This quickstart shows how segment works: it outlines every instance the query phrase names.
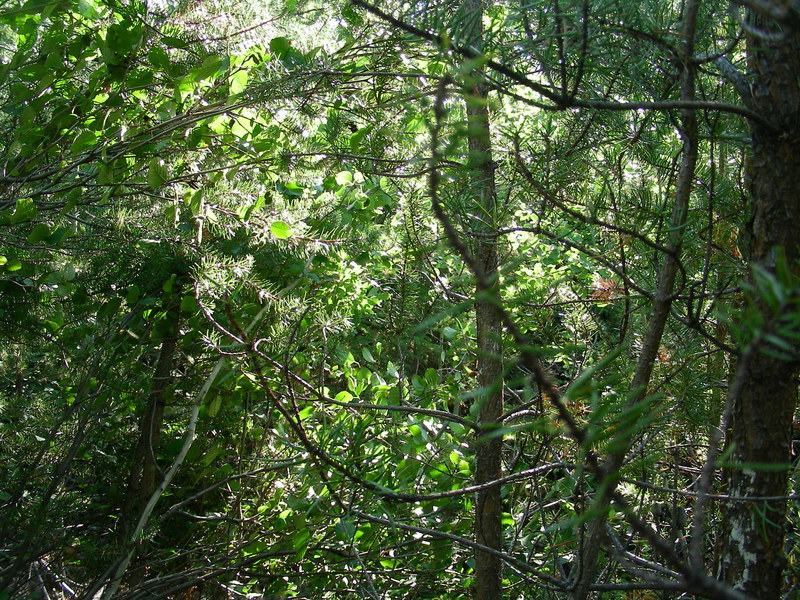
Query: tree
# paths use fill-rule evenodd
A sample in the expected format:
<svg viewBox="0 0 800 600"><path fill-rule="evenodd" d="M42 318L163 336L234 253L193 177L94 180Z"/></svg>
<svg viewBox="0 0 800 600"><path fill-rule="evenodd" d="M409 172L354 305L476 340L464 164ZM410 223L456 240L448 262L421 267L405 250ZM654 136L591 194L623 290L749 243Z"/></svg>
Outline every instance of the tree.
<svg viewBox="0 0 800 600"><path fill-rule="evenodd" d="M13 368L0 379L1 499L0 596L55 595L114 598L279 597L514 598L696 596L731 599L792 594L776 564L796 576L796 538L782 529L799 517L787 504L790 428L796 400L798 326L795 167L797 13L776 4L744 3L746 17L717 2L658 3L520 2L320 3L312 0L272 4L260 22L233 31L205 5L153 8L140 4L68 3L7 5L2 11L3 187L0 203L0 313L10 344L0 352Z"/></svg>
<svg viewBox="0 0 800 600"><path fill-rule="evenodd" d="M749 334L740 341L740 351L729 391L731 407L729 444L732 464L728 485L729 494L736 498L775 497L782 499L766 502L733 501L727 507L725 524L730 534L724 539L720 561L720 575L726 582L754 598L777 597L781 592L783 581L786 502L782 498L787 489L792 424L797 402L798 356L790 341L796 338L796 290L798 273L798 223L792 216L798 209L796 187L798 153L792 132L797 131L800 63L796 57L800 44L800 32L795 21L797 14L781 6L750 5L746 19L747 51L747 77L732 71L731 78L741 92L743 104L765 118L767 122L749 121L752 143L748 169L751 215L748 225L748 258L753 305L742 321Z"/></svg>

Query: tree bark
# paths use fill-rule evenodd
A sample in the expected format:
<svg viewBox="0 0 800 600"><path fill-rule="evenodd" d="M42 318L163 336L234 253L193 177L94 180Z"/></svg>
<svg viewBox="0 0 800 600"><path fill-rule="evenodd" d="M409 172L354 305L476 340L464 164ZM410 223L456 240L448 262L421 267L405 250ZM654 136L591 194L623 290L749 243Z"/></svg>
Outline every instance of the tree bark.
<svg viewBox="0 0 800 600"><path fill-rule="evenodd" d="M162 429L167 387L172 380L171 375L178 340L179 320L179 307L173 305L170 312L176 313L170 334L162 340L159 356L153 377L152 387L145 410L140 419L138 439L129 476L125 497L120 520L121 534L124 540L135 525L140 512L156 488L158 468L155 453Z"/></svg>
<svg viewBox="0 0 800 600"><path fill-rule="evenodd" d="M752 152L748 172L753 218L749 228L749 263L774 272L778 253L784 253L797 285L800 236L800 41L800 31L789 24L780 28L759 15L750 14L751 31L748 40L748 58L752 81L749 98L744 99L755 111L772 121L773 129L751 122ZM728 493L736 497L781 496L787 493L788 471L779 466L790 462L791 424L797 401L798 360L796 356L789 360L763 353L763 345L756 344L750 351L743 350L736 365L736 377L744 382L734 400L728 443L731 449L730 461L739 466L731 469L728 478ZM730 501L726 506L718 578L755 599L780 598L783 582L786 500L764 501ZM776 317L766 305L760 307L764 331L768 330ZM774 468L758 468L766 464Z"/></svg>
<svg viewBox="0 0 800 600"><path fill-rule="evenodd" d="M474 246L474 257L487 281L495 283L489 293L476 288L477 381L479 392L476 400L479 404L478 422L479 426L475 448L476 456L475 481L478 485L499 479L502 471L502 437L483 438L499 425L503 411L502 376L502 323L497 307L500 300L495 281L499 262L495 238L477 236ZM471 225L472 229L482 233L493 232L496 228L497 200L486 86L478 79L472 86L465 99L466 103L471 190L479 217ZM494 486L477 492L474 528L476 542L491 549L503 551L501 486ZM475 600L502 600L502 559L491 553L476 549L475 558ZM479 52L483 51L483 33L482 18L484 7L482 0L464 0L462 7L470 27L467 33L470 46Z"/></svg>

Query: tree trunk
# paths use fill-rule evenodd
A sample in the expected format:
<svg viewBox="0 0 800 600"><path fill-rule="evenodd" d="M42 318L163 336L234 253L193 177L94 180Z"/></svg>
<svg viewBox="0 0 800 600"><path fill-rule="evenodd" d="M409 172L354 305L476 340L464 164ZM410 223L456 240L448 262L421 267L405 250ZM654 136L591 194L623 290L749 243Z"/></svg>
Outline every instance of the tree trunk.
<svg viewBox="0 0 800 600"><path fill-rule="evenodd" d="M749 178L753 217L750 228L749 263L774 272L778 253L784 253L795 280L800 273L798 266L800 235L800 32L789 24L779 29L757 15L751 15L752 30L766 35L749 35L748 56L752 80L750 104L755 111L771 121L773 128L751 122L752 145ZM731 462L742 465L730 471L727 491L734 497L781 496L787 493L788 471L779 467L763 469L757 465L790 463L791 425L797 399L798 360L783 359L764 353L762 344L740 354L734 379L742 382L734 401L730 430ZM720 561L720 579L755 599L780 598L783 581L786 501L731 501L726 505ZM776 317L767 306L762 306L763 324L761 333L770 328Z"/></svg>
<svg viewBox="0 0 800 600"><path fill-rule="evenodd" d="M174 357L177 348L179 324L179 307L173 306L171 311L176 313L171 332L162 341L158 359L153 377L152 387L145 410L140 420L138 440L135 450L120 520L120 532L124 540L135 526L142 509L156 488L158 467L155 456L155 451L161 434L167 387L170 383Z"/></svg>
<svg viewBox="0 0 800 600"><path fill-rule="evenodd" d="M502 324L497 308L499 294L495 285L489 293L476 288L477 375L479 412L478 416L479 430L475 448L476 456L475 482L479 485L500 478L502 469L502 437L483 438L500 424L499 420L503 411L502 378ZM470 175L472 180L471 191L479 218L470 224L472 229L486 234L496 229L496 189L491 147L490 127L485 85L477 80L466 97ZM474 527L476 543L498 551L503 550L501 486L494 486L477 492ZM501 600L503 594L502 583L502 561L497 555L476 549L475 558L475 600ZM488 282L494 282L497 275L498 261L496 239L492 237L476 237L474 256ZM465 0L462 6L468 26L468 44L480 53L483 48L483 0Z"/></svg>

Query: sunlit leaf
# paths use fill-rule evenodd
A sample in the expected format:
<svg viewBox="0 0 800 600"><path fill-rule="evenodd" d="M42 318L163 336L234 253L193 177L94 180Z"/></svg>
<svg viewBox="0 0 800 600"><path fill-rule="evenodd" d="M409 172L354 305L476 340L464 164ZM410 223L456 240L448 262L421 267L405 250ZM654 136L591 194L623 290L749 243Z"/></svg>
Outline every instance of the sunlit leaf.
<svg viewBox="0 0 800 600"><path fill-rule="evenodd" d="M289 239L292 235L292 231L290 227L287 223L280 221L274 221L270 226L270 231L276 238L281 239Z"/></svg>

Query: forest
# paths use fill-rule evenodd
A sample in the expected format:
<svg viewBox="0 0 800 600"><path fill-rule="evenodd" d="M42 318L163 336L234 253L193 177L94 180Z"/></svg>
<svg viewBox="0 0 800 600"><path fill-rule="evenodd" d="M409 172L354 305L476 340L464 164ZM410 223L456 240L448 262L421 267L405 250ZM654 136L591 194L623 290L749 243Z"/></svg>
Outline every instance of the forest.
<svg viewBox="0 0 800 600"><path fill-rule="evenodd" d="M0 600L425 600L792 600L800 597L800 423L796 416L800 362L800 3L788 0L183 0L1 0L0 22Z"/></svg>

